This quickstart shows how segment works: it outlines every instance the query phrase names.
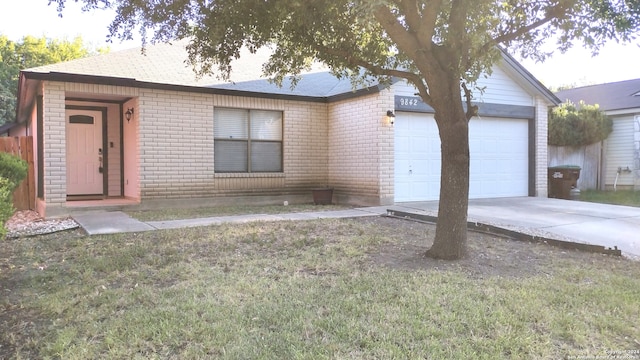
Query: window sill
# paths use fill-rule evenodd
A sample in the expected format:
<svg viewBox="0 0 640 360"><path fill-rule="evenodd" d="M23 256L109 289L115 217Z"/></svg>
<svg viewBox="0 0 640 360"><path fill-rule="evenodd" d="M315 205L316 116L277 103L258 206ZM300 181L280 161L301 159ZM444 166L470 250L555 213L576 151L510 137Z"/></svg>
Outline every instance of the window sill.
<svg viewBox="0 0 640 360"><path fill-rule="evenodd" d="M282 173L215 173L213 178L284 178L286 174Z"/></svg>

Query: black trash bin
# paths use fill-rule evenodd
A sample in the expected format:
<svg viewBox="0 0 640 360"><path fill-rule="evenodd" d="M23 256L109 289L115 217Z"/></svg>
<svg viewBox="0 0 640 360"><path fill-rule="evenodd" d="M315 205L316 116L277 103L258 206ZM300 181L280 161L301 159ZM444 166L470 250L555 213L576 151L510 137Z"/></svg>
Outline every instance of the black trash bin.
<svg viewBox="0 0 640 360"><path fill-rule="evenodd" d="M577 180L579 179L581 168L575 165L564 165L560 166L548 167L549 197L554 198L567 199L571 199L571 189L577 188Z"/></svg>

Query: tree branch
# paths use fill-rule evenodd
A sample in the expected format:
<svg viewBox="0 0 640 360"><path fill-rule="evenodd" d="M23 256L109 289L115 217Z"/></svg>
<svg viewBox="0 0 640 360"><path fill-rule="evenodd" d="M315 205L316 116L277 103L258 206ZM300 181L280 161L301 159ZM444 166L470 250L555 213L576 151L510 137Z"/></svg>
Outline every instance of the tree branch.
<svg viewBox="0 0 640 360"><path fill-rule="evenodd" d="M430 46L424 47L421 41L417 39L418 34L409 32L400 23L397 17L385 6L379 6L375 10L374 15L387 34L397 45L398 49L410 57L412 61L426 79L435 70L431 65L436 65L438 55L434 51L435 44L432 39L432 34L429 38L421 39L425 42L429 42ZM397 76L407 80L416 87L420 96L425 103L432 105L432 99L429 90L427 86L421 77L414 73L404 72L404 76ZM434 27L441 1L437 0L433 4L428 10L433 10L433 19L428 21L433 21ZM409 6L410 0L402 0ZM436 29L431 29L432 33Z"/></svg>
<svg viewBox="0 0 640 360"><path fill-rule="evenodd" d="M390 11L388 7L380 5L376 8L374 12L375 17L386 32L396 44L400 50L411 57L417 63L424 60L424 53L430 50L430 48L425 48L417 38L415 33L411 33L404 27L400 23L395 15ZM427 40L431 42L431 39Z"/></svg>
<svg viewBox="0 0 640 360"><path fill-rule="evenodd" d="M566 8L560 4L558 4L548 9L544 17L535 21L532 23L501 35L484 44L481 48L483 53L491 48L501 43L512 41L525 34L549 22L554 19L565 15Z"/></svg>
<svg viewBox="0 0 640 360"><path fill-rule="evenodd" d="M420 96L426 104L431 104L431 98L426 86L419 75L411 72L395 69L391 69L376 65L362 59L354 55L352 51L344 51L334 48L330 48L319 44L315 44L314 47L317 52L327 54L332 57L344 59L348 65L356 67L361 67L366 69L372 73L379 76L385 76L396 77L404 79L415 85L419 92Z"/></svg>
<svg viewBox="0 0 640 360"><path fill-rule="evenodd" d="M478 107L477 105L473 105L472 102L473 97L472 92L468 89L466 84L465 82L461 82L461 86L464 92L465 100L467 107L465 115L467 119L468 122L472 117L477 116L478 112Z"/></svg>
<svg viewBox="0 0 640 360"><path fill-rule="evenodd" d="M432 39L435 29L437 18L442 2L442 0L434 0L429 2L424 10L425 11L420 11L419 5L416 0L401 0L397 3L405 17L409 30L414 32L418 41L426 50L430 50L432 43Z"/></svg>

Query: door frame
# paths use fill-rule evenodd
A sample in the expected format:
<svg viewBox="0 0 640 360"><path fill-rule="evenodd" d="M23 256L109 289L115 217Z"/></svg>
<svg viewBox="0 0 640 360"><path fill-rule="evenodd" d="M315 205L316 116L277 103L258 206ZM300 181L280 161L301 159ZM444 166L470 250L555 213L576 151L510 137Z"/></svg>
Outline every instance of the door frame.
<svg viewBox="0 0 640 360"><path fill-rule="evenodd" d="M102 113L102 130L103 168L103 182L102 197L103 199L107 196L108 192L108 158L107 119L107 107L91 106L65 105L65 129L68 121L66 114L66 110L81 110L98 111ZM66 195L68 201L69 200L75 198L82 199L83 195L70 195ZM65 140L65 148L66 150L67 142L68 140Z"/></svg>

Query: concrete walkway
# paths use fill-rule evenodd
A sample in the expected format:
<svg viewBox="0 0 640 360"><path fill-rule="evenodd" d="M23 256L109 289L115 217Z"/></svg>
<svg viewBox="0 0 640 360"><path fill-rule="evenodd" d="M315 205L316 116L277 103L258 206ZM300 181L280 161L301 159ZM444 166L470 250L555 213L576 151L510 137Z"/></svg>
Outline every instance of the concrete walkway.
<svg viewBox="0 0 640 360"><path fill-rule="evenodd" d="M543 235L550 238L610 247L617 246L627 256L640 257L640 208L544 198L521 197L517 198L482 199L469 200L469 221L479 222L529 234ZM438 201L422 202L400 203L390 206L365 207L345 210L275 214L253 214L178 220L141 222L130 217L122 212L96 212L73 216L89 235L147 231L159 229L169 229L204 226L226 223L242 223L258 221L308 220L326 218L346 218L383 215L389 210L437 216Z"/></svg>
<svg viewBox="0 0 640 360"><path fill-rule="evenodd" d="M94 212L73 216L74 220L80 224L89 235L150 231L152 230L184 228L217 225L225 223L244 223L258 221L309 220L327 218L350 218L368 216L378 216L386 213L388 207L366 207L343 210L273 214L250 214L226 216L175 220L141 222L120 211L114 211Z"/></svg>

